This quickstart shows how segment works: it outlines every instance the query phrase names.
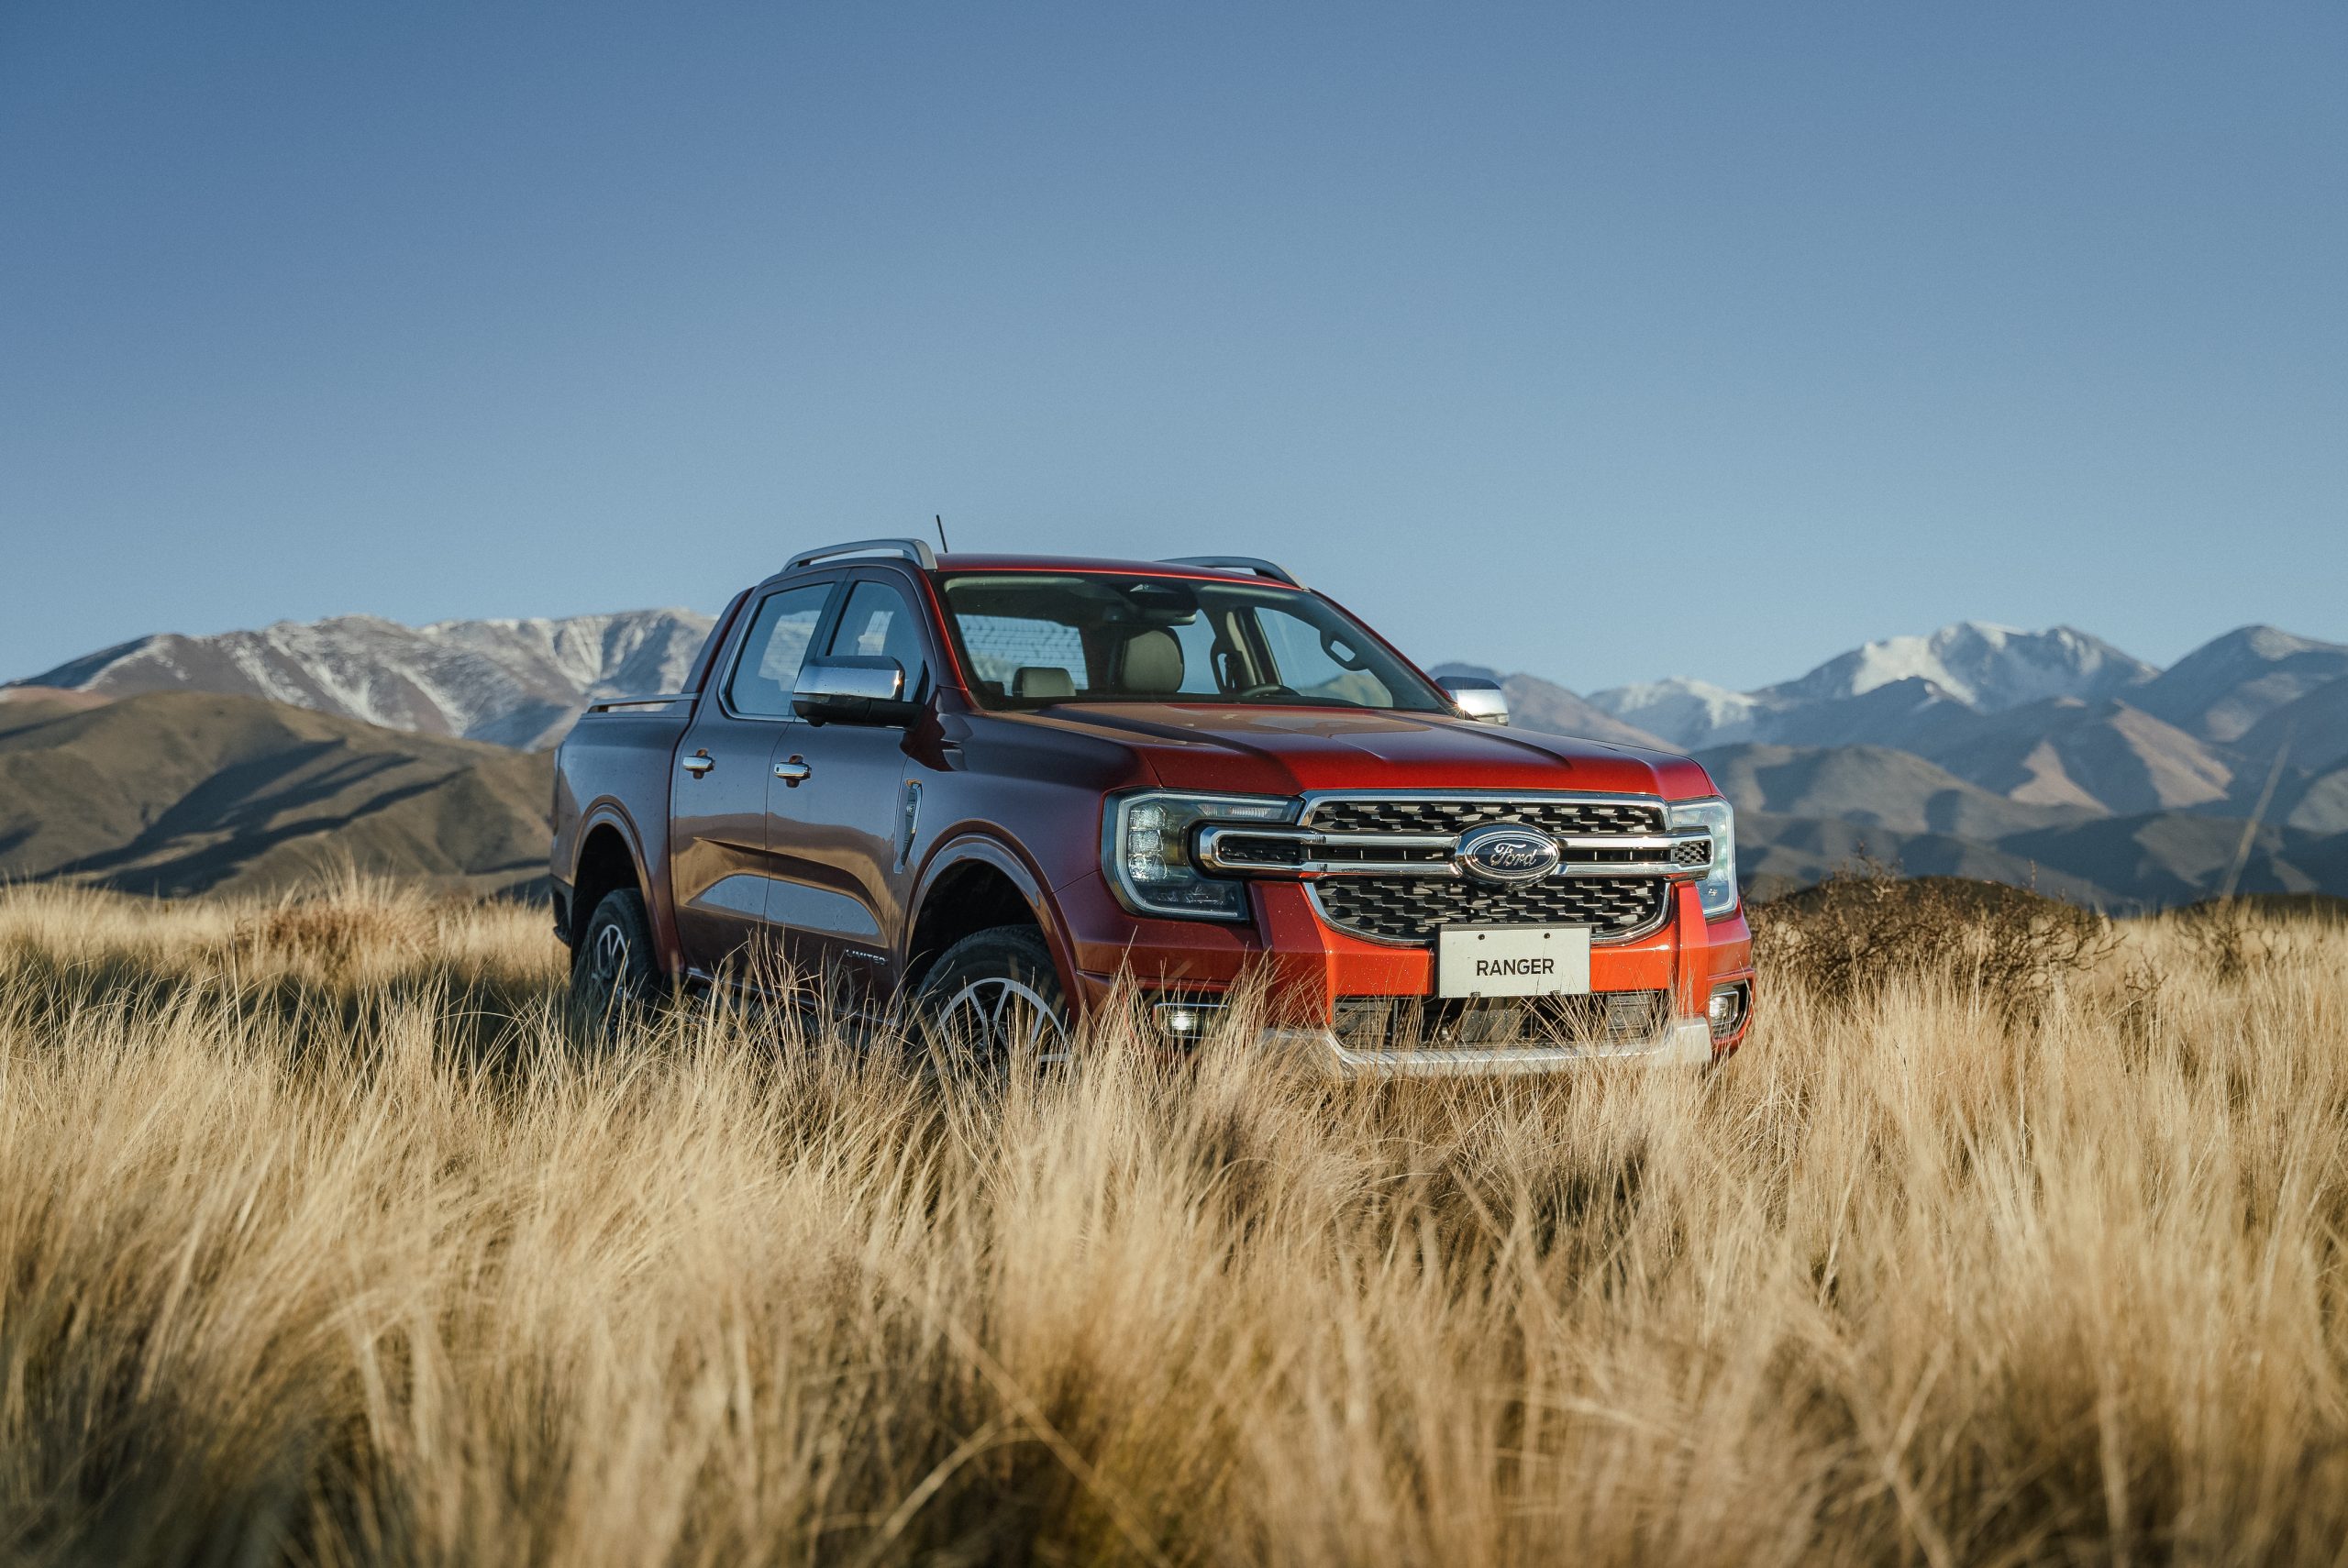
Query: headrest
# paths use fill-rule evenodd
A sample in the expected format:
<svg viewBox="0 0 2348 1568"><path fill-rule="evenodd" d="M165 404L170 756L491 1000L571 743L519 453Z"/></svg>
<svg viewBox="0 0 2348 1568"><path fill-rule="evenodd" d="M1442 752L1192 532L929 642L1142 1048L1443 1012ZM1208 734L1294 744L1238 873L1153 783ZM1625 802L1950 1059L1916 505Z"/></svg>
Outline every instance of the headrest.
<svg viewBox="0 0 2348 1568"><path fill-rule="evenodd" d="M1011 692L1016 698L1043 699L1069 697L1074 694L1075 688L1070 671L1059 667L1020 667L1014 671Z"/></svg>
<svg viewBox="0 0 2348 1568"><path fill-rule="evenodd" d="M1155 628L1139 632L1126 641L1124 652L1122 686L1126 692L1148 695L1171 694L1180 690L1186 670L1180 644L1170 632Z"/></svg>

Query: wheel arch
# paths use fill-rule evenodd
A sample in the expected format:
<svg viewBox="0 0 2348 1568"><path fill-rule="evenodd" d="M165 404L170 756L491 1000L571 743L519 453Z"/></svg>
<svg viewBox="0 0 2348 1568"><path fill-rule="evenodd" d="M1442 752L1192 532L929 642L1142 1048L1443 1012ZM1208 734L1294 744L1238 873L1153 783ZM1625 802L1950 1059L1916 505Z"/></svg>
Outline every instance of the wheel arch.
<svg viewBox="0 0 2348 1568"><path fill-rule="evenodd" d="M614 802L600 802L583 818L571 867L573 949L598 905L610 892L632 886L645 900L657 947L662 945L660 912L653 896L649 868L632 820Z"/></svg>
<svg viewBox="0 0 2348 1568"><path fill-rule="evenodd" d="M972 833L941 845L929 859L913 903L913 917L908 926L903 974L907 993L918 988L939 955L962 937L1002 925L1025 923L1036 927L1055 965L1065 994L1073 999L1080 995L1062 920L1043 879L1013 848L988 836Z"/></svg>

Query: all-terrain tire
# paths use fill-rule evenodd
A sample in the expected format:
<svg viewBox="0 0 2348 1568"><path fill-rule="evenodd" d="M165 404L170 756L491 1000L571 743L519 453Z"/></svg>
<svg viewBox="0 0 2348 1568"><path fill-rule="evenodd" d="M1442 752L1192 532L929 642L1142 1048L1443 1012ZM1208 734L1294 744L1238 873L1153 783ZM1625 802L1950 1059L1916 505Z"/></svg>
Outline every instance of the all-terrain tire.
<svg viewBox="0 0 2348 1568"><path fill-rule="evenodd" d="M575 951L571 972L571 1002L581 1020L591 1027L606 1031L624 1015L652 1001L660 986L646 904L637 890L627 889L609 892L597 905Z"/></svg>
<svg viewBox="0 0 2348 1568"><path fill-rule="evenodd" d="M942 955L920 986L914 1007L916 1019L936 1042L953 1052L967 1053L983 1068L999 1070L1024 1063L1048 1066L1067 1062L1073 1026L1069 1001L1049 950L1040 933L1031 926L1003 926L980 932L957 942Z"/></svg>

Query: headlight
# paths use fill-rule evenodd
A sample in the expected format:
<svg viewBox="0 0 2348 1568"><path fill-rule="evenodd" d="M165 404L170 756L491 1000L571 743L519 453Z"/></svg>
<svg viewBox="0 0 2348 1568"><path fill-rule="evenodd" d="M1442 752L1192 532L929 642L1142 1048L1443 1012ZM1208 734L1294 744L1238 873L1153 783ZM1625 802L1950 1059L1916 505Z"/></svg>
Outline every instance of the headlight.
<svg viewBox="0 0 2348 1568"><path fill-rule="evenodd" d="M1126 910L1137 914L1198 919L1245 920L1248 911L1246 883L1234 879L1204 877L1197 868L1191 849L1196 825L1208 822L1283 823L1293 820L1299 802L1278 797L1208 795L1146 791L1112 798L1104 813L1102 863L1109 883Z"/></svg>
<svg viewBox="0 0 2348 1568"><path fill-rule="evenodd" d="M1738 904L1733 809L1724 800L1712 798L1671 804L1667 809L1669 825L1675 829L1703 829L1711 840L1711 859L1706 874L1698 885L1702 910L1709 918L1719 918L1733 911Z"/></svg>

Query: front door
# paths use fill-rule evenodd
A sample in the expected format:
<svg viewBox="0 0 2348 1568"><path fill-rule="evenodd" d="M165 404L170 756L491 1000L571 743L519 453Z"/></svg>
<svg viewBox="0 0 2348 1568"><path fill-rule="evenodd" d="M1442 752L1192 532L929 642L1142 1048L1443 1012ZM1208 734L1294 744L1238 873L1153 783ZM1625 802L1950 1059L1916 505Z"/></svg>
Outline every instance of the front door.
<svg viewBox="0 0 2348 1568"><path fill-rule="evenodd" d="M773 762L791 736L806 729L791 712L791 690L836 583L828 580L788 587L767 596L745 617L749 627L732 651L713 667L707 690L678 750L670 807L671 878L680 940L689 971L740 982L753 967L764 966L768 893L776 869L768 840L767 805Z"/></svg>
<svg viewBox="0 0 2348 1568"><path fill-rule="evenodd" d="M796 963L849 993L844 999L860 1003L887 993L891 955L901 944L920 774L927 770L908 755L905 729L832 723L795 729L776 754L769 792L768 840L774 853L776 876L768 891L767 911ZM826 656L892 657L905 669L907 695L926 698L932 662L923 624L901 587L875 576L854 578L827 641Z"/></svg>

